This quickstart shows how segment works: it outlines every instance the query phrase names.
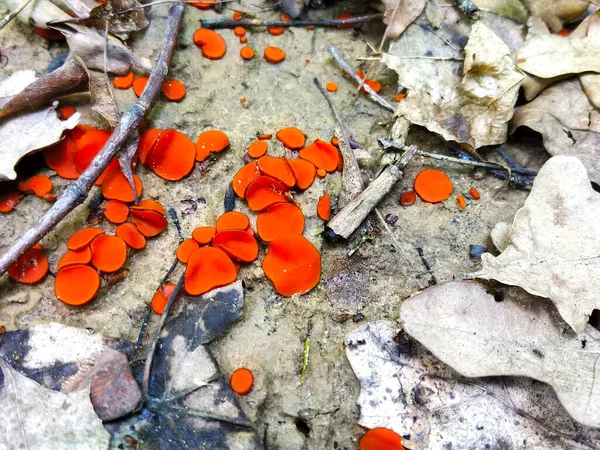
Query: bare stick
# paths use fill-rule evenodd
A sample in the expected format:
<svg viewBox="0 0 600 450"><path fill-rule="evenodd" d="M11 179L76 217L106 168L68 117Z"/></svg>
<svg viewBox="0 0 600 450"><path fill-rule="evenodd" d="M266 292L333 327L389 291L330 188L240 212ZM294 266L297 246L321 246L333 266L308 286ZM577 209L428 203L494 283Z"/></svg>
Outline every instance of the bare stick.
<svg viewBox="0 0 600 450"><path fill-rule="evenodd" d="M417 155L434 159L452 162L462 164L493 169L500 170L507 172L508 170L504 167L500 165L492 163L488 163L479 161L465 160L444 155L431 153L418 150L416 153ZM537 175L537 172L531 170L519 168L517 169L510 169L510 171L519 174L533 176Z"/></svg>
<svg viewBox="0 0 600 450"><path fill-rule="evenodd" d="M133 132L149 112L155 101L167 74L171 58L174 51L184 9L184 5L176 4L170 9L163 47L143 93L139 100L129 109L124 113L120 122L107 142L88 167L77 180L69 185L61 196L36 224L17 240L0 259L0 275L4 274L13 263L26 251L38 242L78 205L84 202L95 182Z"/></svg>
<svg viewBox="0 0 600 450"><path fill-rule="evenodd" d="M340 20L338 19L328 20L296 20L287 22L274 20L273 21L251 20L236 20L224 19L216 17L206 17L201 19L202 27L211 29L228 28L242 27L246 28L251 27L266 27L270 26L279 27L300 27L311 26L338 27L345 25L361 23L377 20L382 18L384 14L373 14Z"/></svg>
<svg viewBox="0 0 600 450"><path fill-rule="evenodd" d="M133 159L137 151L139 141L139 137L135 137L129 144L126 150L119 159L121 170L125 176L129 183L132 188L133 193L134 197L134 204L138 206L139 200L133 175Z"/></svg>
<svg viewBox="0 0 600 450"><path fill-rule="evenodd" d="M480 11L476 4L471 0L453 0L460 10L467 16L473 20L479 20Z"/></svg>
<svg viewBox="0 0 600 450"><path fill-rule="evenodd" d="M2 29L13 19L25 8L30 4L32 0L24 0L15 10L8 13L5 17L0 20L0 30Z"/></svg>
<svg viewBox="0 0 600 450"><path fill-rule="evenodd" d="M342 69L346 71L349 75L353 77L358 84L361 84L363 80L359 77L346 61L339 55L336 49L333 45L329 45L327 50L330 55L335 59ZM366 83L363 87L367 92L373 100L381 106L393 112L395 111L395 108L384 99L380 96L369 86Z"/></svg>

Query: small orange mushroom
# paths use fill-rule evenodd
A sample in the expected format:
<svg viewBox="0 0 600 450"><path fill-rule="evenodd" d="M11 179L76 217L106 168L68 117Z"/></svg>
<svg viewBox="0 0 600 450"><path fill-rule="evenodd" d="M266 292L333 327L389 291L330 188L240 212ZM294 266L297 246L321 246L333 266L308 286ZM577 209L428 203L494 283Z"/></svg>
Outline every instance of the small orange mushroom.
<svg viewBox="0 0 600 450"><path fill-rule="evenodd" d="M171 283L164 284L157 290L152 299L151 306L155 313L161 315L164 311L168 303L169 298L175 289L176 285Z"/></svg>
<svg viewBox="0 0 600 450"><path fill-rule="evenodd" d="M245 36L240 38L239 39L240 43L245 44L248 42L247 37Z"/></svg>
<svg viewBox="0 0 600 450"><path fill-rule="evenodd" d="M273 178L266 176L259 176L252 181L248 186L246 190L245 195L249 207L254 211L260 211L275 203L283 202L287 201L286 194L287 190L283 184Z"/></svg>
<svg viewBox="0 0 600 450"><path fill-rule="evenodd" d="M364 84L369 86L375 93L379 93L381 89L381 84L379 81L375 81L370 79L364 80ZM364 93L368 92L363 88L360 90Z"/></svg>
<svg viewBox="0 0 600 450"><path fill-rule="evenodd" d="M257 162L259 169L263 175L269 176L279 181L288 188L294 187L295 183L295 178L290 167L284 159L270 156L262 156Z"/></svg>
<svg viewBox="0 0 600 450"><path fill-rule="evenodd" d="M317 169L316 173L319 178L325 178L327 174L327 173L324 169L320 168L318 169Z"/></svg>
<svg viewBox="0 0 600 450"><path fill-rule="evenodd" d="M37 196L45 199L49 197L53 187L52 181L45 175L39 174L19 183L18 187L20 191L26 194L33 193Z"/></svg>
<svg viewBox="0 0 600 450"><path fill-rule="evenodd" d="M43 156L46 163L51 169L55 170L60 177L66 179L77 179L80 174L76 168L74 163L73 154L76 149L76 145L71 132L65 132L63 139L55 144L43 150Z"/></svg>
<svg viewBox="0 0 600 450"><path fill-rule="evenodd" d="M265 155L268 149L268 144L263 140L258 140L254 141L248 148L248 153L250 157L255 158L259 158Z"/></svg>
<svg viewBox="0 0 600 450"><path fill-rule="evenodd" d="M10 213L21 201L24 197L24 195L18 192L4 194L0 196L0 213Z"/></svg>
<svg viewBox="0 0 600 450"><path fill-rule="evenodd" d="M127 219L129 212L129 208L124 202L117 200L110 200L105 203L104 208L104 216L111 222L115 224L119 224L124 223Z"/></svg>
<svg viewBox="0 0 600 450"><path fill-rule="evenodd" d="M256 162L252 161L241 168L234 176L232 182L232 187L235 193L241 198L245 198L245 193L248 186L251 182L261 175L261 173Z"/></svg>
<svg viewBox="0 0 600 450"><path fill-rule="evenodd" d="M304 236L291 234L277 238L269 244L268 251L263 261L262 266L263 271L273 284L278 293L289 298L295 294L305 294L315 287L319 282L321 270L321 260L320 255L316 248Z"/></svg>
<svg viewBox="0 0 600 450"><path fill-rule="evenodd" d="M301 159L290 159L292 160L287 160L295 179L297 187L302 190L304 190L311 186L314 181L316 174L316 168L313 163L307 160Z"/></svg>
<svg viewBox="0 0 600 450"><path fill-rule="evenodd" d="M196 161L203 161L208 157L210 153L218 153L229 147L230 144L228 136L224 132L217 130L208 130L203 132L199 135L195 145L196 151Z"/></svg>
<svg viewBox="0 0 600 450"><path fill-rule="evenodd" d="M570 33L567 29L563 28L557 32L557 36L558 35L562 37L566 37L570 36Z"/></svg>
<svg viewBox="0 0 600 450"><path fill-rule="evenodd" d="M317 213L320 218L325 221L329 220L331 212L331 201L330 197L327 192L323 197L321 197L317 205Z"/></svg>
<svg viewBox="0 0 600 450"><path fill-rule="evenodd" d="M449 198L453 190L453 186L451 181L448 176L439 170L431 169L423 169L417 176L414 183L414 190L424 202L435 203L441 202Z"/></svg>
<svg viewBox="0 0 600 450"><path fill-rule="evenodd" d="M276 137L287 149L294 150L298 150L304 147L305 143L305 137L303 133L297 128L291 127L281 129L277 132Z"/></svg>
<svg viewBox="0 0 600 450"><path fill-rule="evenodd" d="M176 181L181 179L190 173L194 167L196 154L196 148L191 140L186 135L175 130L169 129L162 133L158 138L152 150L147 159L147 165L160 177L169 181Z"/></svg>
<svg viewBox="0 0 600 450"><path fill-rule="evenodd" d="M351 13L345 12L347 13L342 13L338 18L338 20L347 20L352 18L353 17ZM344 24L339 26L342 28L351 28L355 25L351 24Z"/></svg>
<svg viewBox="0 0 600 450"><path fill-rule="evenodd" d="M314 143L306 147L299 152L300 157L313 163L317 168L321 168L327 172L331 173L337 170L339 159L339 151L332 145L328 142L317 139Z"/></svg>
<svg viewBox="0 0 600 450"><path fill-rule="evenodd" d="M159 138L164 131L160 129L148 128L141 135L138 144L138 155L140 160L143 165L147 164L149 156L153 150L156 143Z"/></svg>
<svg viewBox="0 0 600 450"><path fill-rule="evenodd" d="M100 235L104 234L104 230L97 228L85 228L80 230L79 230L71 235L67 242L67 249L76 251L80 250L90 245L91 242Z"/></svg>
<svg viewBox="0 0 600 450"><path fill-rule="evenodd" d="M243 13L239 11L234 11L232 18L237 21L242 20L243 16Z"/></svg>
<svg viewBox="0 0 600 450"><path fill-rule="evenodd" d="M111 136L111 132L104 130L93 129L88 131L81 137L77 143L76 148L73 154L73 159L75 166L80 173L84 171L89 166L92 161L101 150Z"/></svg>
<svg viewBox="0 0 600 450"><path fill-rule="evenodd" d="M267 29L270 34L276 36L278 36L284 33L285 29L284 27L272 26L268 26Z"/></svg>
<svg viewBox="0 0 600 450"><path fill-rule="evenodd" d="M264 58L269 62L275 64L281 63L286 57L286 53L282 50L276 47L266 47L264 51Z"/></svg>
<svg viewBox="0 0 600 450"><path fill-rule="evenodd" d="M327 91L332 92L336 92L338 88L338 86L337 84L333 82L328 82L325 87Z"/></svg>
<svg viewBox="0 0 600 450"><path fill-rule="evenodd" d="M179 246L176 253L177 258L181 263L186 264L190 256L193 251L199 248L199 244L195 240L190 238L183 241Z"/></svg>
<svg viewBox="0 0 600 450"><path fill-rule="evenodd" d="M129 182L125 176L121 171L116 171L108 175L102 184L101 191L103 195L106 199L110 199L119 200L125 202L134 202L134 196L133 191ZM141 196L142 190L142 183L137 175L133 175L135 187L137 192L138 197Z"/></svg>
<svg viewBox="0 0 600 450"><path fill-rule="evenodd" d="M478 200L482 197L481 196L479 192L475 187L471 187L469 191L469 194L473 200Z"/></svg>
<svg viewBox="0 0 600 450"><path fill-rule="evenodd" d="M42 248L38 243L35 246L28 250L20 257L17 260L8 270L8 274L10 278L20 283L27 284L33 284L41 280L47 274L49 266L48 260L43 253Z"/></svg>
<svg viewBox="0 0 600 450"><path fill-rule="evenodd" d="M211 247L200 247L191 254L189 258L184 277L184 285L187 293L195 296L203 294L215 288L227 285L235 281L237 275L237 271L235 266L226 252L219 248Z"/></svg>
<svg viewBox="0 0 600 450"><path fill-rule="evenodd" d="M135 224L140 232L147 237L153 237L165 230L168 224L164 215L152 210L140 210L130 209L130 214L131 222Z"/></svg>
<svg viewBox="0 0 600 450"><path fill-rule="evenodd" d="M131 206L130 209L135 210L150 210L155 211L159 213L164 217L166 217L166 212L163 206L159 202L149 199L140 201L138 205Z"/></svg>
<svg viewBox="0 0 600 450"><path fill-rule="evenodd" d="M194 33L193 38L194 43L201 48L204 57L214 60L220 59L225 55L227 47L225 42L221 35L210 29L200 28Z"/></svg>
<svg viewBox="0 0 600 450"><path fill-rule="evenodd" d="M179 101L183 99L186 93L186 89L185 85L178 80L174 79L170 79L165 81L162 86L161 89L162 94L169 100L174 101Z"/></svg>
<svg viewBox="0 0 600 450"><path fill-rule="evenodd" d="M233 31L236 37L243 37L246 35L246 31L244 28L240 27L235 27Z"/></svg>
<svg viewBox="0 0 600 450"><path fill-rule="evenodd" d="M90 247L85 247L79 250L69 250L62 256L57 265L57 270L61 270L66 267L77 264L90 264L92 255Z"/></svg>
<svg viewBox="0 0 600 450"><path fill-rule="evenodd" d="M304 216L299 207L291 203L288 202L284 203L277 203L272 205L260 213L257 218L256 226L259 237L266 242L270 242L282 236L290 234L302 234L304 227Z"/></svg>
<svg viewBox="0 0 600 450"><path fill-rule="evenodd" d="M254 51L251 47L245 46L241 48L240 52L240 56L245 60L250 60L255 56L255 52Z"/></svg>
<svg viewBox="0 0 600 450"><path fill-rule="evenodd" d="M374 428L366 432L359 441L359 446L360 450L404 450L404 446L402 444L402 437L391 429L384 428L380 427L381 428Z"/></svg>
<svg viewBox="0 0 600 450"><path fill-rule="evenodd" d="M205 245L210 244L213 238L216 233L216 227L198 227L192 231L192 238L201 245Z"/></svg>
<svg viewBox="0 0 600 450"><path fill-rule="evenodd" d="M414 192L412 191L407 191L402 194L399 201L400 205L405 206L410 206L414 204L416 200L416 196Z"/></svg>
<svg viewBox="0 0 600 450"><path fill-rule="evenodd" d="M123 76L115 76L113 80L113 84L115 88L120 89L126 90L132 87L134 82L134 73L130 71L127 75Z"/></svg>
<svg viewBox="0 0 600 450"><path fill-rule="evenodd" d="M241 262L249 263L255 260L258 256L258 245L254 237L242 230L224 230L226 231L217 232L213 238L212 243L213 247L221 248L231 257Z"/></svg>
<svg viewBox="0 0 600 450"><path fill-rule="evenodd" d="M65 105L59 108L59 118L62 120L66 120L72 116L74 114L75 114L76 110L73 106L69 105Z"/></svg>
<svg viewBox="0 0 600 450"><path fill-rule="evenodd" d="M230 211L225 213L219 217L216 223L216 230L217 232L234 229L237 230L245 230L249 225L249 220L247 216L243 213L236 211Z"/></svg>
<svg viewBox="0 0 600 450"><path fill-rule="evenodd" d="M134 82L133 83L133 88L134 92L137 97L141 97L146 87L149 77L145 76L139 76L141 77L136 78Z"/></svg>
<svg viewBox="0 0 600 450"><path fill-rule="evenodd" d="M466 200L463 194L458 194L456 198L458 208L463 211L466 207Z"/></svg>
<svg viewBox="0 0 600 450"><path fill-rule="evenodd" d="M120 237L103 234L92 241L90 245L92 253L92 258L91 262L94 267L103 272L109 273L117 271L125 264L127 256L127 247L124 241Z"/></svg>
<svg viewBox="0 0 600 450"><path fill-rule="evenodd" d="M247 395L252 389L254 381L253 373L249 369L245 368L239 368L232 373L230 377L230 386L233 392L239 395Z"/></svg>
<svg viewBox="0 0 600 450"><path fill-rule="evenodd" d="M100 284L100 277L95 269L87 265L71 265L59 271L55 279L55 294L58 299L71 306L80 306L87 303L93 299L99 290Z"/></svg>
<svg viewBox="0 0 600 450"><path fill-rule="evenodd" d="M272 134L266 134L262 133L264 134L259 134L257 137L257 139L264 141L265 140L271 140L272 138Z"/></svg>
<svg viewBox="0 0 600 450"><path fill-rule="evenodd" d="M399 93L395 96L395 100L398 102L402 101L405 97L405 94L403 93Z"/></svg>
<svg viewBox="0 0 600 450"><path fill-rule="evenodd" d="M333 136L330 141L332 145L338 148L339 148L339 138L337 136Z"/></svg>
<svg viewBox="0 0 600 450"><path fill-rule="evenodd" d="M140 232L135 224L131 223L125 223L118 226L115 231L115 234L122 239L128 246L134 250L140 250L146 247L146 239L144 235Z"/></svg>

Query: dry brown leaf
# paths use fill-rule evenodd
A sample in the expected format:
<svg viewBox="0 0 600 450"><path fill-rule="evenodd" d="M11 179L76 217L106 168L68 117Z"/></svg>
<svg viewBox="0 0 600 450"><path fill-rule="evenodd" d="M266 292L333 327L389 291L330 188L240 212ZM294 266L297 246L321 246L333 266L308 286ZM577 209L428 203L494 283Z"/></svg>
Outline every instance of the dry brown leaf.
<svg viewBox="0 0 600 450"><path fill-rule="evenodd" d="M591 180L600 183L600 112L589 101L582 89L579 79L572 79L561 81L547 88L533 101L516 109L511 124L511 134L520 126L525 126L541 134L543 138L544 147L552 155L565 155L578 157L586 168Z"/></svg>
<svg viewBox="0 0 600 450"><path fill-rule="evenodd" d="M137 0L108 0L93 9L90 12L85 18L77 19L76 23L87 26L96 28L103 31L108 23L109 33L128 33L145 29L150 24L143 9Z"/></svg>
<svg viewBox="0 0 600 450"><path fill-rule="evenodd" d="M78 57L74 57L77 63L86 71L89 82L89 89L91 100L91 109L102 115L113 128L117 126L120 120L120 115L107 75L103 71L91 70L87 69L82 60Z"/></svg>
<svg viewBox="0 0 600 450"><path fill-rule="evenodd" d="M585 0L522 0L532 14L541 18L552 32L556 33L562 29L564 23L572 21L584 13L589 6L590 2Z"/></svg>
<svg viewBox="0 0 600 450"><path fill-rule="evenodd" d="M585 168L577 158L565 156L555 156L544 164L534 181L532 189L524 205L516 214L509 236L509 244L499 256L495 257L488 253L482 254L483 269L473 275L479 278L494 279L506 284L519 286L534 295L549 298L553 301L564 320L577 332L583 331L593 310L600 309L600 241L600 194L594 191L588 179Z"/></svg>
<svg viewBox="0 0 600 450"><path fill-rule="evenodd" d="M584 327L580 336L575 335L566 325L549 302L532 297L521 290L511 289L500 302L486 292L486 287L477 282L446 282L427 289L402 302L400 313L406 332L421 343L443 362L467 377L480 377L510 375L532 378L551 385L565 409L576 421L591 427L600 427L600 384L596 383L598 362L600 358L600 332L589 325Z"/></svg>
<svg viewBox="0 0 600 450"><path fill-rule="evenodd" d="M489 28L480 21L473 24L465 51L465 65L457 48L445 44L441 38L417 25L410 27L399 40L392 45L389 54L384 54L382 61L398 73L399 84L409 89L406 98L398 104L396 114L441 135L444 139L469 144L472 149L505 142L508 122L512 116L522 75L516 69L510 57L509 47ZM456 42L465 31L462 20L456 11L448 9L442 30L453 34L447 41ZM504 18L506 22L515 23Z"/></svg>
<svg viewBox="0 0 600 450"><path fill-rule="evenodd" d="M498 14L521 23L526 23L529 15L527 8L523 4L520 0L472 0L480 10L491 12L495 14Z"/></svg>
<svg viewBox="0 0 600 450"><path fill-rule="evenodd" d="M384 23L388 25L388 37L391 39L395 39L401 35L409 25L415 21L424 10L427 0L382 0L384 7Z"/></svg>

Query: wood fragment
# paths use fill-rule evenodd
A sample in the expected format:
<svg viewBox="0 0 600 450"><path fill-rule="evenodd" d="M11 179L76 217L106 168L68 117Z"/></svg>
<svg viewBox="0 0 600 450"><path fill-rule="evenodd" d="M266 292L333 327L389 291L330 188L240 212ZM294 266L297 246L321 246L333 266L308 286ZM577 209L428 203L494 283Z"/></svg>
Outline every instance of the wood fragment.
<svg viewBox="0 0 600 450"><path fill-rule="evenodd" d="M370 15L360 16L342 20L337 19L331 20L296 20L287 22L275 20L269 21L257 20L238 20L224 19L217 17L206 17L201 20L203 28L213 29L241 27L245 28L258 27L302 27L311 26L334 27L339 27L343 25L355 24L373 21L383 18L383 14L372 14Z"/></svg>
<svg viewBox="0 0 600 450"><path fill-rule="evenodd" d="M480 15L480 11L477 5L471 0L453 0L453 1L462 13L468 17L473 20L478 20Z"/></svg>

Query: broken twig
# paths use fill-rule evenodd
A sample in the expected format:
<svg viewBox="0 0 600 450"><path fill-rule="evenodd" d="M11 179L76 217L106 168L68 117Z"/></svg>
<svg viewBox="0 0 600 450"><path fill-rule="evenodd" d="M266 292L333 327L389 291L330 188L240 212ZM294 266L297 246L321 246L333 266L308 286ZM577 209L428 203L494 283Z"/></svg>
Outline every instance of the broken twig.
<svg viewBox="0 0 600 450"><path fill-rule="evenodd" d="M453 0L457 6L465 15L473 20L479 20L480 11L477 5L471 0Z"/></svg>
<svg viewBox="0 0 600 450"><path fill-rule="evenodd" d="M254 27L300 27L311 26L334 27L339 27L343 25L347 25L367 22L377 20L382 18L384 14L373 14L340 20L338 19L330 20L307 20L281 21L275 20L269 21L257 20L236 20L224 19L216 17L206 17L201 20L202 27L212 29L241 27L245 28Z"/></svg>
<svg viewBox="0 0 600 450"><path fill-rule="evenodd" d="M16 9L10 12L4 17L0 20L0 31L26 7L30 4L32 0L24 0Z"/></svg>
<svg viewBox="0 0 600 450"><path fill-rule="evenodd" d="M176 40L184 10L184 6L179 3L170 8L163 46L154 69L151 74L144 92L138 101L124 113L118 125L107 142L88 167L75 182L71 183L60 197L35 225L17 240L0 259L0 275L4 274L15 261L26 251L38 242L78 205L84 202L95 182L127 140L132 132L136 130L153 105L161 88L169 68L170 61L175 48Z"/></svg>

